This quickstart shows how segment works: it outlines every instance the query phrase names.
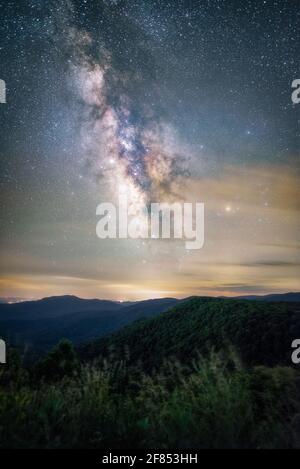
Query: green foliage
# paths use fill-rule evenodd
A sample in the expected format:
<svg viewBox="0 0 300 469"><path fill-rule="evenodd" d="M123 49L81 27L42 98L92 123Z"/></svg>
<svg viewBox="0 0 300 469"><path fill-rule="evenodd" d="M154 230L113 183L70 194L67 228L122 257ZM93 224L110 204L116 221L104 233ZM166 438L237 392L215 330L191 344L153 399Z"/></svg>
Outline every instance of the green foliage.
<svg viewBox="0 0 300 469"><path fill-rule="evenodd" d="M81 348L81 354L84 359L89 360L98 356L111 356L118 360L122 359L126 350L129 349L132 363L141 362L147 371L160 367L164 360L175 358L182 362L191 361L199 351L204 356L213 349L217 351L223 349L226 344L233 345L240 355L242 361L246 366L260 365L273 366L278 364L290 365L290 348L293 338L298 337L295 332L300 330L300 317L298 304L278 303L271 303L213 298L193 298L154 318L137 322L120 330L117 333Z"/></svg>
<svg viewBox="0 0 300 469"><path fill-rule="evenodd" d="M70 376L76 372L79 366L79 362L77 354L71 342L67 340L62 340L47 356L36 365L35 370L35 374L37 379L43 379L47 381L56 381L62 379L63 377Z"/></svg>
<svg viewBox="0 0 300 469"><path fill-rule="evenodd" d="M51 384L41 383L40 387L26 386L11 392L3 387L0 391L0 444L2 448L8 447L79 448L127 448L131 447L150 448L218 448L299 447L299 435L293 427L293 419L299 412L299 400L297 390L297 371L284 368L268 369L262 366L249 371L235 367L235 371L229 371L223 359L213 354L209 359L197 359L189 370L178 363L170 363L168 373L164 370L152 376L144 374L141 370L132 377L121 391L116 384L116 380L129 372L125 364L104 364L102 368L85 365L77 375Z"/></svg>
<svg viewBox="0 0 300 469"><path fill-rule="evenodd" d="M19 387L23 385L27 382L28 378L28 372L24 369L22 365L22 361L20 355L16 349L9 347L7 351L7 364L0 366L0 386L8 387L14 389Z"/></svg>

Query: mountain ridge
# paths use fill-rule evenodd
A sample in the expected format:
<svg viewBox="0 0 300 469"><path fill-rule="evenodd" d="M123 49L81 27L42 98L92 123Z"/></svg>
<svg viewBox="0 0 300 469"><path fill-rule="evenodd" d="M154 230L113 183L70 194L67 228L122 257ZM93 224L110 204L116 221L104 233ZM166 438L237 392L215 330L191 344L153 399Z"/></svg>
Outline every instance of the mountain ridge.
<svg viewBox="0 0 300 469"><path fill-rule="evenodd" d="M136 303L123 303L119 304L108 300L82 300L63 296L42 300L11 305L0 305L0 336L10 344L18 347L22 350L29 349L45 352L62 339L67 338L76 344L92 340L112 332L138 319L154 316L174 306L179 300L170 298L147 300Z"/></svg>
<svg viewBox="0 0 300 469"><path fill-rule="evenodd" d="M47 297L38 300L12 304L0 304L0 337L4 339L10 344L18 347L21 351L30 350L42 353L48 350L63 338L71 340L76 346L85 343L90 342L109 335L138 320L152 318L172 308L178 304L194 300L198 301L217 300L222 298L202 296L195 296L179 300L175 298L162 298L131 302L118 302L110 300L90 299L84 299L71 295ZM268 304L276 299L276 303L291 304L295 305L298 298L300 302L300 293L293 292L284 294L235 298L224 298L228 302L241 301L262 304Z"/></svg>
<svg viewBox="0 0 300 469"><path fill-rule="evenodd" d="M246 365L254 366L260 364L272 367L276 364L291 365L291 344L294 339L300 337L300 303L294 302L264 302L235 299L212 298L206 297L195 297L179 303L164 313L148 319L134 322L108 336L100 338L96 341L82 346L80 350L83 358L89 361L101 357L112 357L116 361L121 361L127 354L132 365L143 363L143 367L148 371L155 368L160 368L165 360L177 359L182 363L190 363L197 358L198 353L205 355L213 350L217 352L224 347L235 350Z"/></svg>

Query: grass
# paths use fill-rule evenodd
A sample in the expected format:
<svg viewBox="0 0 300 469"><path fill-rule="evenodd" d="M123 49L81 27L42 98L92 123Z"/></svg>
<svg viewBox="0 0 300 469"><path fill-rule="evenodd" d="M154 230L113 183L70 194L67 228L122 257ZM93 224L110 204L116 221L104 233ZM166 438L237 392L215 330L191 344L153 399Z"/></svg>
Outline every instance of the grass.
<svg viewBox="0 0 300 469"><path fill-rule="evenodd" d="M205 359L198 357L187 367L175 361L166 362L156 374L147 374L138 367L128 367L127 362L111 363L104 361L100 364L77 366L69 376L51 381L41 378L35 379L15 369L17 378L2 382L0 389L0 448L7 448L208 448L300 448L299 417L300 413L299 384L298 372L288 367L267 368L262 366L249 369L243 368L236 357L225 360L218 355L213 354Z"/></svg>

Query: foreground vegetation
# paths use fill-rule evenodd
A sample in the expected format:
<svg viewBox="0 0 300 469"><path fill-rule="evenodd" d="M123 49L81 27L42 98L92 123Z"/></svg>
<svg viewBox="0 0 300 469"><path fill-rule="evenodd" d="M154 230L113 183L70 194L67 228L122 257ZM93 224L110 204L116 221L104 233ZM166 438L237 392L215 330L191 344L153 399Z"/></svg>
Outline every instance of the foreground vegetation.
<svg viewBox="0 0 300 469"><path fill-rule="evenodd" d="M105 361L96 365L80 365L70 344L63 343L47 359L49 368L44 368L45 362L28 372L22 369L17 362L1 374L0 403L0 447L5 448L131 448L294 448L300 446L300 407L298 374L295 370L285 367L268 368L263 366L245 370L240 364L236 356L220 357L214 354L205 359L197 358L189 368L176 362L165 364L157 374L147 375L138 367L128 368L126 362L110 364Z"/></svg>

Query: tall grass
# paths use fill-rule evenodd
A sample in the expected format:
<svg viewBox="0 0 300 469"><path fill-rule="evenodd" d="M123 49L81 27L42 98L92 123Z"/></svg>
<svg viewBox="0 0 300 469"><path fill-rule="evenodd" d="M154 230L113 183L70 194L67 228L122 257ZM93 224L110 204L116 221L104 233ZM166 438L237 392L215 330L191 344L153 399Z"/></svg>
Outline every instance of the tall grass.
<svg viewBox="0 0 300 469"><path fill-rule="evenodd" d="M25 380L18 386L2 385L0 389L0 447L5 448L9 447L78 448L256 448L300 447L299 431L296 424L300 413L296 371L286 368L272 368L258 367L251 370L243 369L237 361L232 367L213 354L209 359L198 358L188 370L176 362L166 364L154 375L147 375L140 368L128 369L125 363L82 366L71 376L55 382L30 382Z"/></svg>

